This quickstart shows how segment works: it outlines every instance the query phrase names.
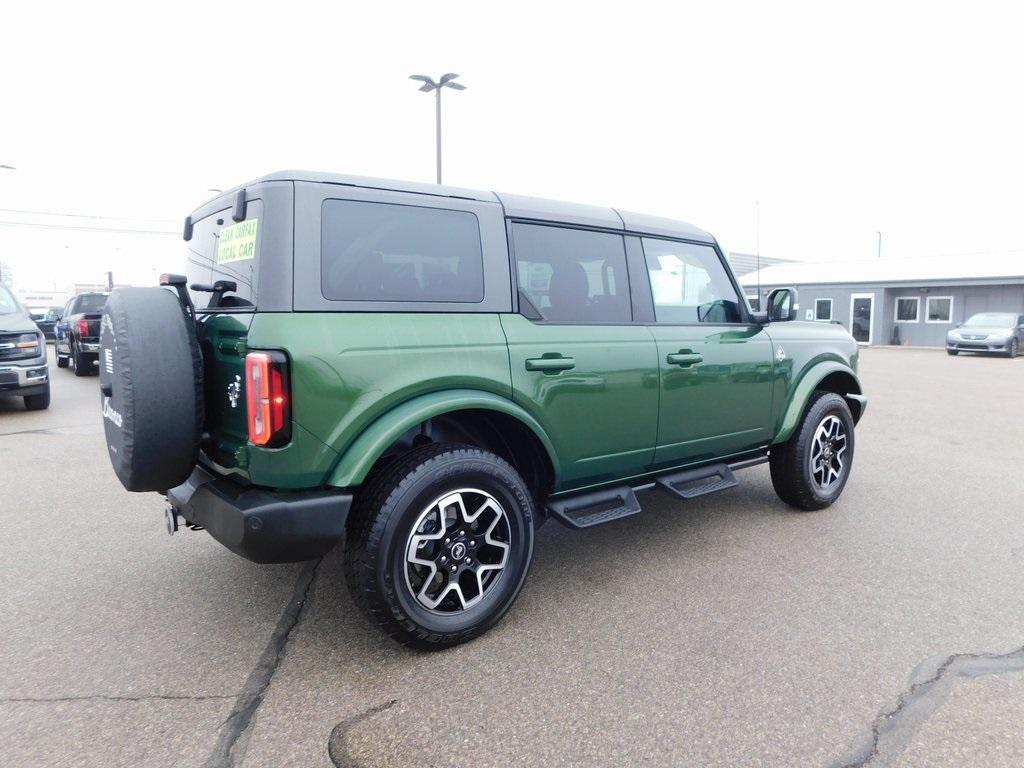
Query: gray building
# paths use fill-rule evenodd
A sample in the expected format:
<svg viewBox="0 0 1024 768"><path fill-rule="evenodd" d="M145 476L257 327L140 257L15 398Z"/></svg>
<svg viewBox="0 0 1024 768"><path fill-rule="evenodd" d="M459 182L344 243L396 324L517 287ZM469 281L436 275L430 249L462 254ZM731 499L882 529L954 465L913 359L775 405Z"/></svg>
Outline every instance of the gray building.
<svg viewBox="0 0 1024 768"><path fill-rule="evenodd" d="M856 262L810 263L793 262L765 267L739 278L749 301L756 308L771 289L778 287L798 288L799 319L841 323L863 344L902 344L920 346L944 346L946 333L975 313L989 311L1024 313L1024 254L1010 255L968 255L907 259L882 259Z"/></svg>

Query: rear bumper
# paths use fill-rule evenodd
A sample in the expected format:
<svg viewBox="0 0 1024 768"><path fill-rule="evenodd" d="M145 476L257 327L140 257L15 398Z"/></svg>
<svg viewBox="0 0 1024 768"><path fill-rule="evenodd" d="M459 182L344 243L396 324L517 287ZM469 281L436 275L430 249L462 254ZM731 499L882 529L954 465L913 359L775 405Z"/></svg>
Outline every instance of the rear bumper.
<svg viewBox="0 0 1024 768"><path fill-rule="evenodd" d="M332 548L342 536L352 500L352 494L336 490L324 491L320 490L289 492L242 486L228 479L216 476L197 465L188 481L166 492L169 505L189 522L203 527L219 542L236 554L258 563L296 562L320 557Z"/></svg>

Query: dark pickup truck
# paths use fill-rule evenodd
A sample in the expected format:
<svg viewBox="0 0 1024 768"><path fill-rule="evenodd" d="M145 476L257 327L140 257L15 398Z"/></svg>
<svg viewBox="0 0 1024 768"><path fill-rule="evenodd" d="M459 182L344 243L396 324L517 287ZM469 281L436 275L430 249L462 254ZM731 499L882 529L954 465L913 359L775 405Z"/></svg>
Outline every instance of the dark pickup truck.
<svg viewBox="0 0 1024 768"><path fill-rule="evenodd" d="M97 364L99 351L100 319L108 295L104 293L83 293L71 299L65 307L61 320L55 324L55 351L58 368L67 368L70 364L76 376L90 375Z"/></svg>

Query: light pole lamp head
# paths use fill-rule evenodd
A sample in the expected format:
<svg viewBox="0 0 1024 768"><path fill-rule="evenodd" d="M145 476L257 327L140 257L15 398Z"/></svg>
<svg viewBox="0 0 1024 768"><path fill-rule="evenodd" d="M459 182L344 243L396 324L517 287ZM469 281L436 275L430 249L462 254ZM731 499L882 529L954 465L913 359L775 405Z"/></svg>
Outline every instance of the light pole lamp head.
<svg viewBox="0 0 1024 768"><path fill-rule="evenodd" d="M410 79L416 80L423 83L419 88L420 91L427 92L438 90L445 87L457 90L463 90L467 87L460 83L454 82L460 75L453 73L446 73L437 81L430 77L425 75L411 75Z"/></svg>
<svg viewBox="0 0 1024 768"><path fill-rule="evenodd" d="M430 92L440 87L441 86L430 77L425 75L411 75L409 79L420 81L424 84L420 86L419 90L425 92Z"/></svg>

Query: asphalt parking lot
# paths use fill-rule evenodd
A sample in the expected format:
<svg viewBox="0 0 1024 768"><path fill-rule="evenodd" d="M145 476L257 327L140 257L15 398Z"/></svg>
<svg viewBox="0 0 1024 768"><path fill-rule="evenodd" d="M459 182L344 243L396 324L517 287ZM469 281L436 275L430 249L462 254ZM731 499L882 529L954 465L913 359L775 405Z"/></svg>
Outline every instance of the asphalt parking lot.
<svg viewBox="0 0 1024 768"><path fill-rule="evenodd" d="M776 500L766 466L740 472L741 487L689 504L647 494L642 516L581 533L549 524L540 530L533 571L516 606L493 632L465 646L437 654L414 653L381 637L354 609L342 583L340 548L316 564L258 566L239 559L199 531L167 536L161 497L123 492L106 460L95 380L51 367L54 405L46 412L25 413L19 401L0 401L0 764L14 766L863 766L1020 766L1024 756L1024 361L947 355L936 351L871 349L862 353L861 372L871 403L859 430L854 473L840 503L820 513L793 513Z"/></svg>

